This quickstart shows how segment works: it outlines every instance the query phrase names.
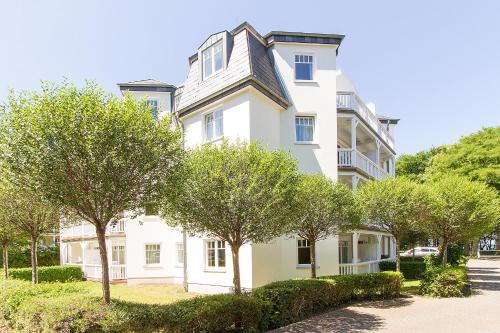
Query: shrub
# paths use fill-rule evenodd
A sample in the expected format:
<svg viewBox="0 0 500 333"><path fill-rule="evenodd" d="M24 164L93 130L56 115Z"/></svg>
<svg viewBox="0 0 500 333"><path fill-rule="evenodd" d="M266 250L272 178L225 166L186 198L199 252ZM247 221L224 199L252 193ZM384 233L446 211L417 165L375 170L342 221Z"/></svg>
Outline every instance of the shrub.
<svg viewBox="0 0 500 333"><path fill-rule="evenodd" d="M189 332L217 332L228 331L255 332L260 331L264 314L268 312L270 307L268 303L246 295L219 295L203 296L166 305L154 305L113 301L109 306L103 303L100 298L86 296L88 289L81 283L54 283L31 286L28 282L11 280L0 282L0 316L15 330L23 332L166 332L180 333Z"/></svg>
<svg viewBox="0 0 500 333"><path fill-rule="evenodd" d="M462 297L467 295L468 289L467 276L464 268L460 267L456 268L449 267L447 268L438 268L426 271L422 276L422 280L420 286L420 292L425 295L436 297Z"/></svg>
<svg viewBox="0 0 500 333"><path fill-rule="evenodd" d="M81 267L77 266L51 266L47 267L38 267L38 276L39 282L65 282L80 281L84 280L83 273ZM31 268L20 268L16 269L9 269L9 276L14 279L18 279L27 281L31 281L31 276L32 272Z"/></svg>
<svg viewBox="0 0 500 333"><path fill-rule="evenodd" d="M0 281L0 319L4 319L15 331L30 332L142 332L146 333L159 332L185 333L190 332L257 332L279 327L305 318L324 309L358 299L377 298L398 296L403 278L400 273L389 272L360 275L324 277L320 279L307 279L276 282L257 289L247 295L220 295L202 296L165 305L155 305L123 302L113 300L111 304L103 304L100 298L88 296L89 287L84 283L49 283L32 286L28 282L17 280Z"/></svg>
<svg viewBox="0 0 500 333"><path fill-rule="evenodd" d="M426 268L426 264L422 261L402 261L400 266L401 272L405 279L419 279ZM379 267L380 271L396 271L396 261L385 261L379 263Z"/></svg>
<svg viewBox="0 0 500 333"><path fill-rule="evenodd" d="M264 321L268 329L274 329L306 318L331 306L337 306L356 299L366 299L391 297L399 295L401 288L403 277L400 273L389 272L342 276L325 276L318 279L306 279L281 281L272 283L257 289L253 292L253 296L263 301L268 301L271 305L271 309Z"/></svg>
<svg viewBox="0 0 500 333"><path fill-rule="evenodd" d="M9 268L25 268L31 266L31 251L29 246L11 246L8 251L9 257ZM56 266L60 264L59 247L51 247L39 246L37 250L37 257L39 266ZM2 251L0 248L0 265L2 265L3 261Z"/></svg>

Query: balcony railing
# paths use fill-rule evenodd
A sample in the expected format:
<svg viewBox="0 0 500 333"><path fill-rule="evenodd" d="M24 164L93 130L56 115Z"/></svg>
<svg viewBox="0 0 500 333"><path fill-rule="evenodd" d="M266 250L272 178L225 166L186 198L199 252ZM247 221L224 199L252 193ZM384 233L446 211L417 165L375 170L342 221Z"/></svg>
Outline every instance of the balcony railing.
<svg viewBox="0 0 500 333"><path fill-rule="evenodd" d="M82 272L83 270L85 278L98 279L102 279L102 266L99 264L76 264L82 267ZM110 280L122 280L127 278L126 269L126 265L110 265L109 269L110 271Z"/></svg>
<svg viewBox="0 0 500 333"><path fill-rule="evenodd" d="M355 93L351 92L337 92L337 108L344 109L352 110L356 112L359 116L367 122L370 126L390 147L394 149L394 140L387 130L379 121L375 114L372 113L365 104Z"/></svg>
<svg viewBox="0 0 500 333"><path fill-rule="evenodd" d="M86 222L82 222L82 223L74 225L61 228L61 237L73 237L92 236L96 236L95 226L91 224ZM125 220L120 220L114 225L108 225L107 230L107 234L118 233L125 232Z"/></svg>
<svg viewBox="0 0 500 333"><path fill-rule="evenodd" d="M359 169L368 175L378 180L388 176L388 172L386 171L360 152L356 150L354 155L353 149L347 148L338 148L338 167L350 167Z"/></svg>
<svg viewBox="0 0 500 333"><path fill-rule="evenodd" d="M372 273L379 272L379 262L394 260L395 259L386 259L366 261L357 263L345 263L339 265L339 275L349 275L367 273Z"/></svg>

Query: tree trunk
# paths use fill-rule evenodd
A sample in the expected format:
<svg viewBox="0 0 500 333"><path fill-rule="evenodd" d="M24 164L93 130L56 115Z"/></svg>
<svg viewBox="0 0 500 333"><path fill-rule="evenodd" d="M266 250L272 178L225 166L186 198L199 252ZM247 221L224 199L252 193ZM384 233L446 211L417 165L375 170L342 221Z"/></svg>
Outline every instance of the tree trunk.
<svg viewBox="0 0 500 333"><path fill-rule="evenodd" d="M108 257L106 245L106 241L105 237L106 227L102 227L102 226L96 223L96 232L98 240L101 261L102 273L102 281L103 301L108 304L110 303L110 285L109 272Z"/></svg>
<svg viewBox="0 0 500 333"><path fill-rule="evenodd" d="M415 248L416 244L414 243L412 243L412 261L415 261L415 251L416 253Z"/></svg>
<svg viewBox="0 0 500 333"><path fill-rule="evenodd" d="M31 257L32 277L32 284L34 285L38 283L38 277L37 264L38 266L37 259L37 237L32 235L31 240Z"/></svg>
<svg viewBox="0 0 500 333"><path fill-rule="evenodd" d="M239 250L240 246L238 245L231 245L232 256L233 262L233 280L234 290L235 294L241 294L241 285L240 276L239 255Z"/></svg>
<svg viewBox="0 0 500 333"><path fill-rule="evenodd" d="M8 278L8 246L6 243L2 245L3 259L3 265L4 277L6 281Z"/></svg>
<svg viewBox="0 0 500 333"><path fill-rule="evenodd" d="M448 252L447 250L448 242L444 237L442 243L441 248L442 262L442 266L445 267L447 263L447 256Z"/></svg>
<svg viewBox="0 0 500 333"><path fill-rule="evenodd" d="M400 237L398 236L395 237L396 243L396 271L399 272L400 272L400 260L401 262L400 255Z"/></svg>
<svg viewBox="0 0 500 333"><path fill-rule="evenodd" d="M315 255L316 241L314 240L309 240L310 246L310 254L311 272L311 278L315 278L317 277L316 272L316 253Z"/></svg>

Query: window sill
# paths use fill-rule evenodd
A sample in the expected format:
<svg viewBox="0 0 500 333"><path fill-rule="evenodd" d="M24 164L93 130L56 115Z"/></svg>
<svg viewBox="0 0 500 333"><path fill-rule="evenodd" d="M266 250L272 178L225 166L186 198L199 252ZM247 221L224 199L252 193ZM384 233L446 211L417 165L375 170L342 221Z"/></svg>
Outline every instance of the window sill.
<svg viewBox="0 0 500 333"><path fill-rule="evenodd" d="M296 267L298 269L310 269L311 267L311 265L309 264L297 264ZM316 265L316 269L320 268L320 265Z"/></svg>
<svg viewBox="0 0 500 333"><path fill-rule="evenodd" d="M204 272L209 273L226 273L226 269L224 268L207 268L207 266L204 270Z"/></svg>
<svg viewBox="0 0 500 333"><path fill-rule="evenodd" d="M315 80L300 80L296 79L293 81L297 84L316 84L319 83Z"/></svg>
<svg viewBox="0 0 500 333"><path fill-rule="evenodd" d="M222 141L224 138L223 134L222 136L219 136L215 138L209 140L205 139L206 140L202 143L207 144L214 143L220 141Z"/></svg>
<svg viewBox="0 0 500 333"><path fill-rule="evenodd" d="M142 266L144 267L142 268L147 269L161 269L164 267L160 264L147 264Z"/></svg>
<svg viewBox="0 0 500 333"><path fill-rule="evenodd" d="M297 145L319 145L319 143L315 141L295 141L294 144Z"/></svg>

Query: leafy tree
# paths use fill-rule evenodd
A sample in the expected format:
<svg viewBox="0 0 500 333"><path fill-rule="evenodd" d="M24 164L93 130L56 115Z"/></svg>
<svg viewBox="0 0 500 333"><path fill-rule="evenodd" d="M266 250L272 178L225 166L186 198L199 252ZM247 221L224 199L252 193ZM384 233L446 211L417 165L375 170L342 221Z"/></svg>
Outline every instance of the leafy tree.
<svg viewBox="0 0 500 333"><path fill-rule="evenodd" d="M70 213L93 224L98 238L102 268L103 300L109 304L110 299L108 258L106 250L105 232L108 225L117 221L123 211L140 212L146 203L152 201L169 185L175 187L176 171L182 159L181 137L179 132L172 127L169 117L157 121L143 101L136 101L128 94L122 99L106 93L94 83L90 82L80 89L64 81L61 85L44 83L41 92L11 94L5 107L2 122L2 157L9 170L14 183L38 190L51 202L61 206Z"/></svg>
<svg viewBox="0 0 500 333"><path fill-rule="evenodd" d="M423 181L423 176L429 164L432 157L442 152L446 148L442 147L434 148L434 147L427 151L423 151L419 152L414 155L402 155L397 159L396 166L396 176L406 176L413 180L419 181Z"/></svg>
<svg viewBox="0 0 500 333"><path fill-rule="evenodd" d="M356 194L359 202L369 223L392 234L395 238L396 242L396 265L397 271L400 271L400 246L402 236L412 230L417 223L425 217L429 203L429 197L421 185L405 177L398 177L396 178L389 178L379 181L371 181L361 187Z"/></svg>
<svg viewBox="0 0 500 333"><path fill-rule="evenodd" d="M426 171L429 177L435 176L437 178L450 172L467 177L472 180L483 182L494 188L500 193L500 127L496 127L486 128L474 134L462 137L458 143L448 146L440 153L432 158Z"/></svg>
<svg viewBox="0 0 500 333"><path fill-rule="evenodd" d="M440 245L443 267L447 262L447 253L448 245L454 243L461 241L469 241L473 239L478 238L494 228L499 223L500 213L500 201L495 190L491 189L484 183L471 181L464 177L453 175L443 176L438 180L427 184L428 191L432 196L432 204L430 207L430 218L423 220L423 226L430 235L441 240Z"/></svg>
<svg viewBox="0 0 500 333"><path fill-rule="evenodd" d="M292 214L293 202L297 180L296 161L288 154L282 151L269 151L256 143L237 142L233 144L224 141L219 145L204 145L191 151L183 170L184 178L178 191L170 191L162 205L162 214L168 223L175 226L180 225L191 234L203 235L224 241L231 247L234 276L233 280L235 293L241 293L239 258L239 250L242 245L252 242L256 243L269 241L283 234Z"/></svg>
<svg viewBox="0 0 500 333"><path fill-rule="evenodd" d="M322 175L300 175L297 190L295 206L296 211L288 230L289 232L299 236L309 242L310 246L311 277L316 278L316 243L342 231L351 228L359 223L360 214L352 191L345 185L340 183L336 183Z"/></svg>
<svg viewBox="0 0 500 333"><path fill-rule="evenodd" d="M0 238L3 246L3 252L4 274L7 276L8 265L7 246L13 241L20 236L26 237L30 240L32 277L32 284L38 283L38 271L37 252L39 237L52 230L59 224L61 217L61 211L58 207L51 204L34 191L15 187L3 181L0 192L0 230L3 234Z"/></svg>

